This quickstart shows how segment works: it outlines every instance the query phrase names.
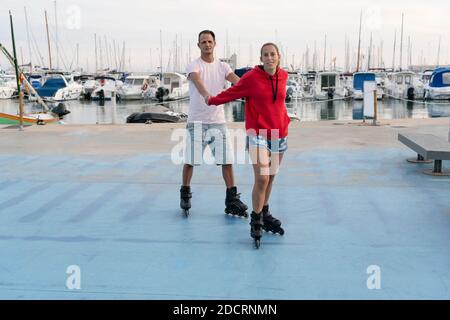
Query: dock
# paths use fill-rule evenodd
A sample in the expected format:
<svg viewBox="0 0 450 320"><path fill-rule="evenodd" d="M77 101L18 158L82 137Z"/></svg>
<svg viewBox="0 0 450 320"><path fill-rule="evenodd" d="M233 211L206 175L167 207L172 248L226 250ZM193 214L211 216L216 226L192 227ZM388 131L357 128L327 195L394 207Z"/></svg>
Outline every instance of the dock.
<svg viewBox="0 0 450 320"><path fill-rule="evenodd" d="M179 208L179 192L182 166L171 162L171 133L185 124L61 125L29 126L23 131L0 125L0 299L191 299L195 300L226 299L450 299L450 177L431 177L421 172L431 164L410 164L405 160L416 155L397 140L398 132L430 133L447 139L449 132L449 118L383 120L378 127L358 121L292 122L289 129L289 148L274 184L270 205L271 213L283 222L284 236L264 233L259 251L255 249L249 234L249 220L224 215L225 188L219 167L206 165L194 169L191 217L185 218ZM235 178L242 200L251 207L253 173L250 164L234 165ZM376 286L371 285L373 269L378 271ZM228 128L244 128L244 123L229 123ZM443 168L450 171L450 164L444 161Z"/></svg>

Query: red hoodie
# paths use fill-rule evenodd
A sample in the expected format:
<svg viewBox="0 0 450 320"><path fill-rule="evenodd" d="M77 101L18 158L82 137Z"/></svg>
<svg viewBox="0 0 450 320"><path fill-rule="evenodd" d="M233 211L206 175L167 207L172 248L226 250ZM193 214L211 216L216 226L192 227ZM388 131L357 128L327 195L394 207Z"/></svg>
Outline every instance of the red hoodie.
<svg viewBox="0 0 450 320"><path fill-rule="evenodd" d="M271 129L279 129L278 138L282 138L288 136L288 127L290 120L288 116L285 104L286 90L286 85L288 76L287 72L279 68L276 73L272 76L259 66L256 66L248 72L240 79L238 83L214 97L209 98L208 105L218 105L226 103L239 98L246 98L245 109L245 116L246 130L255 130L258 135L266 136L264 131L260 132L261 128L267 130L267 136L270 140L271 134Z"/></svg>

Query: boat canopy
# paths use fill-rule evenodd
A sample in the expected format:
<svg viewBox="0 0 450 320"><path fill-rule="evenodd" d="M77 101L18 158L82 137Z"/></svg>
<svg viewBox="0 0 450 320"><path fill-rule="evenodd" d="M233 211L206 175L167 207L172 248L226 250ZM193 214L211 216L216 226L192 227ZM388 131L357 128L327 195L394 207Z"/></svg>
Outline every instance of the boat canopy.
<svg viewBox="0 0 450 320"><path fill-rule="evenodd" d="M365 80L366 81L375 81L376 79L375 73L367 72L369 73L355 73L353 77L353 88L357 90L363 90Z"/></svg>
<svg viewBox="0 0 450 320"><path fill-rule="evenodd" d="M450 85L450 68L437 68L439 69L435 69L432 75L430 82L430 86L433 87L449 87Z"/></svg>
<svg viewBox="0 0 450 320"><path fill-rule="evenodd" d="M109 76L97 76L93 79L96 80L104 79L107 80L116 81L118 80L114 78Z"/></svg>
<svg viewBox="0 0 450 320"><path fill-rule="evenodd" d="M36 90L41 97L53 97L59 89L64 88L66 87L66 83L64 79L62 77L59 77L55 78L49 78L47 79L42 87L36 89Z"/></svg>

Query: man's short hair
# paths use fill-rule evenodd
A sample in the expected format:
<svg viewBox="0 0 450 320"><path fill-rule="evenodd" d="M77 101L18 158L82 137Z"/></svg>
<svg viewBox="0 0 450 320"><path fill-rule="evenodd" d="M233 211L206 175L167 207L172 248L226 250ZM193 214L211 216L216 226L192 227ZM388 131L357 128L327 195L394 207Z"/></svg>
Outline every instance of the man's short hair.
<svg viewBox="0 0 450 320"><path fill-rule="evenodd" d="M200 38L202 34L210 34L213 38L214 42L215 40L215 35L213 31L209 30L204 30L200 32L198 36L198 42L200 42Z"/></svg>

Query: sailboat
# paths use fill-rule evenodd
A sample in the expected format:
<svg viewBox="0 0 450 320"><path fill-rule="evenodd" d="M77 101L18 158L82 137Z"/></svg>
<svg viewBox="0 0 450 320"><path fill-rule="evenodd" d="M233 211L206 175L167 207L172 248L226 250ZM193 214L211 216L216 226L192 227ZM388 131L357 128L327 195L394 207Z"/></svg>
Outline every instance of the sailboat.
<svg viewBox="0 0 450 320"><path fill-rule="evenodd" d="M43 124L56 123L60 120L47 113L35 113L33 114L27 114L23 116L23 123L26 125L39 124ZM0 112L0 125L16 125L20 124L20 115L14 115Z"/></svg>

